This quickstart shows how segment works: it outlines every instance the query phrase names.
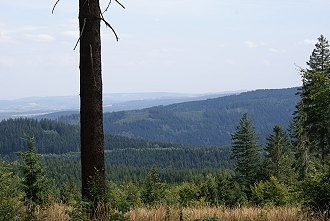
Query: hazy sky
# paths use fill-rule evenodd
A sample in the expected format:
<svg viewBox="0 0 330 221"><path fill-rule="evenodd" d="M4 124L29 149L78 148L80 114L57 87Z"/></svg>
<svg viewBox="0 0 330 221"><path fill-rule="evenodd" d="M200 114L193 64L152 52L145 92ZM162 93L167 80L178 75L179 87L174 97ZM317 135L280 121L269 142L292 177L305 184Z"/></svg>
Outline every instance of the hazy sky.
<svg viewBox="0 0 330 221"><path fill-rule="evenodd" d="M112 32L103 25L102 32L104 92L170 92L199 93L246 89L291 87L300 85L300 77L295 65L304 66L314 46L315 40L321 33L330 39L330 0L324 0L142 0L122 0L127 9L122 9L113 2L105 16L119 34L120 41L116 42ZM79 95L79 70L78 65L79 49L72 51L78 37L78 1L61 0L52 16L51 11L56 0L18 0L0 2L0 99L8 99L31 96L68 95ZM103 9L109 1L101 0Z"/></svg>

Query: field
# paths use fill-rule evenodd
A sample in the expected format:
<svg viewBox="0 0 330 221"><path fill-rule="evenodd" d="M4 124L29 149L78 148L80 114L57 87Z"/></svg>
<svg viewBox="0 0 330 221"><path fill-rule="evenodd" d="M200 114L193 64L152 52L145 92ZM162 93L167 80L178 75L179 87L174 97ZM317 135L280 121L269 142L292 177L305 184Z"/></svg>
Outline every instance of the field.
<svg viewBox="0 0 330 221"><path fill-rule="evenodd" d="M186 208L183 209L160 206L161 207L147 208L146 207L133 209L124 215L131 221L299 221L308 220L312 221L325 220L320 217L309 218L303 215L303 213L297 208L286 207L274 208L235 208L233 209L221 207ZM72 211L72 208L62 204L55 204L39 214L40 220L59 221L69 221L70 217L68 216L67 211ZM120 221L123 219L112 219L112 220ZM73 220L83 220L81 219L70 219ZM105 218L104 220L109 220L109 218Z"/></svg>

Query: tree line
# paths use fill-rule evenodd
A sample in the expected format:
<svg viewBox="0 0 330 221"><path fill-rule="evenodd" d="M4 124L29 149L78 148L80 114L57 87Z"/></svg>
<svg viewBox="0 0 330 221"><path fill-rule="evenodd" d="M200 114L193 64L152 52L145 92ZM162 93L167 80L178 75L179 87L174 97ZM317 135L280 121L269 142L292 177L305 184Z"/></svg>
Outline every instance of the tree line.
<svg viewBox="0 0 330 221"><path fill-rule="evenodd" d="M195 149L191 152L192 160L197 159L189 166L196 165L194 170L181 165L173 164L178 167L182 166L181 171L173 167L161 168L166 164L160 164L158 168L150 165L141 171L139 163L131 167L125 167L129 162L124 162L117 167L112 165L110 167L117 171L116 175L109 173L107 185L108 189L103 202L112 205L125 218L124 213L134 207L163 205L180 207L195 206L224 206L228 207L245 206L300 206L311 216L322 216L326 221L330 216L330 148L329 143L330 135L329 131L330 119L330 53L328 41L321 35L307 64L308 68L301 70L303 85L297 93L301 98L296 107L296 111L289 131L278 125L273 125L273 130L267 137L265 145L261 145L253 122L247 113L243 115L231 136L231 148L228 152L227 159L231 158L229 169L224 170L216 166L215 170L209 169L205 166L197 167L201 161L214 162L223 160L208 158L215 155L212 149ZM0 209L0 215L2 220L13 220L23 216L33 217L33 211L26 208L46 206L50 199L58 199L79 210L82 198L79 193L82 187L75 181L81 179L79 171L79 156L74 153L66 154L56 159L56 155L46 155L43 160L36 152L33 141L29 137L26 141L28 150L20 155L20 159L16 162L0 161L0 184L1 188ZM156 159L152 151L159 151L166 157L166 161L171 162L171 153L177 151L178 157L172 163L181 163L185 160L179 157L188 149L182 148L163 148L159 147L153 149L145 159ZM147 155L145 149L113 149L111 153L135 153L130 160L134 161L134 157ZM63 183L52 182L62 175ZM51 169L56 167L60 169L51 174ZM210 153L209 157L203 158L206 153ZM48 178L44 171L49 171ZM43 168L48 164L48 170ZM69 168L62 167L67 164ZM130 178L130 173L135 175ZM112 157L110 161L116 160Z"/></svg>

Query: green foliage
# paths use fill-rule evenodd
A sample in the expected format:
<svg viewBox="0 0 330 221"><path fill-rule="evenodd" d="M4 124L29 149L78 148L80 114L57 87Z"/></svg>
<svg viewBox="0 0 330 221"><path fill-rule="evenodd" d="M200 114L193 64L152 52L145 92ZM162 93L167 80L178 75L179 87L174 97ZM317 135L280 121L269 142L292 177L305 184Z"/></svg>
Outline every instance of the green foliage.
<svg viewBox="0 0 330 221"><path fill-rule="evenodd" d="M199 196L199 190L198 186L193 183L189 183L185 182L186 183L183 183L177 187L178 197L179 195L179 201L180 205L187 207L188 206L192 206L196 205L200 197Z"/></svg>
<svg viewBox="0 0 330 221"><path fill-rule="evenodd" d="M148 205L154 205L159 204L163 201L164 197L164 185L161 181L158 174L157 170L153 167L149 172L145 182L141 193L141 197L144 203Z"/></svg>
<svg viewBox="0 0 330 221"><path fill-rule="evenodd" d="M34 145L34 138L30 137L28 139L28 150L21 153L21 160L19 168L23 176L22 185L23 183L23 189L25 193L25 197L27 201L35 205L45 205L49 199L50 191L50 182L47 177L45 170L41 162L41 158L36 152Z"/></svg>
<svg viewBox="0 0 330 221"><path fill-rule="evenodd" d="M234 207L246 204L247 200L246 194L243 192L241 186L236 182L235 177L228 173L221 172L219 175L218 173L216 177L218 192L218 202L220 205L224 205L230 207Z"/></svg>
<svg viewBox="0 0 330 221"><path fill-rule="evenodd" d="M288 189L285 184L279 182L277 178L272 176L269 180L265 181L261 181L255 185L252 189L252 200L255 204L265 206L263 205L272 206L283 206L289 203L290 201L290 194Z"/></svg>
<svg viewBox="0 0 330 221"><path fill-rule="evenodd" d="M126 217L125 216L124 214L120 213L114 213L110 215L109 220L110 221L129 221L130 219Z"/></svg>
<svg viewBox="0 0 330 221"><path fill-rule="evenodd" d="M308 145L308 147L300 147L296 149L299 151L309 151L321 161L323 162L330 153L330 131L329 127L330 121L330 63L330 51L327 39L322 34L318 39L318 40L307 64L309 68L301 70L303 85L299 93L301 99L297 106L296 117L296 138L298 138L298 144L304 143ZM306 175L307 169L306 168L305 173Z"/></svg>
<svg viewBox="0 0 330 221"><path fill-rule="evenodd" d="M330 73L330 53L328 40L322 35L318 38L317 44L316 42L315 47L315 49L313 49L312 55L311 55L309 60L306 64L310 67L306 70L311 71L318 71Z"/></svg>
<svg viewBox="0 0 330 221"><path fill-rule="evenodd" d="M289 182L296 177L292 168L292 165L294 161L293 156L292 146L287 134L280 126L276 125L273 129L273 135L271 133L267 139L267 143L265 149L265 154L264 167L266 175L268 179L272 176L276 177L278 179L283 182Z"/></svg>
<svg viewBox="0 0 330 221"><path fill-rule="evenodd" d="M26 145L25 140L20 138L26 137L26 134L33 134L36 140L36 145L38 148L39 153L54 153L58 154L73 151L79 151L79 127L59 122L48 120L43 120L25 119L19 118L21 119L11 119L5 120L0 122L0 154L11 154L17 152L26 150Z"/></svg>
<svg viewBox="0 0 330 221"><path fill-rule="evenodd" d="M129 182L125 185L119 185L112 182L111 182L108 187L108 192L107 197L110 201L112 207L118 210L119 212L124 213L135 207L136 207L142 204L141 199L141 195L140 188L136 185L131 182Z"/></svg>
<svg viewBox="0 0 330 221"><path fill-rule="evenodd" d="M322 34L318 40L307 64L309 68L301 70L303 85L299 93L301 99L297 106L297 110L295 114L294 129L294 134L296 150L296 161L295 165L300 173L301 185L301 197L304 207L313 213L324 213L329 218L330 196L329 168L325 161L329 157L330 151L330 96L330 50L328 41Z"/></svg>
<svg viewBox="0 0 330 221"><path fill-rule="evenodd" d="M204 198L206 202L209 202L213 206L218 204L218 184L215 177L211 174L209 174L205 177L207 178L200 184L200 196Z"/></svg>
<svg viewBox="0 0 330 221"><path fill-rule="evenodd" d="M85 211L90 211L91 204L87 202L81 201L80 201L76 203L71 210L67 210L66 213L70 218L71 221L86 221L90 220L90 214Z"/></svg>
<svg viewBox="0 0 330 221"><path fill-rule="evenodd" d="M242 188L245 193L249 196L251 192L250 187L254 185L259 179L260 169L261 163L260 148L257 143L257 137L252 121L248 118L247 114L244 114L235 132L232 136L232 158L235 163L235 178Z"/></svg>
<svg viewBox="0 0 330 221"><path fill-rule="evenodd" d="M81 200L81 192L79 186L74 184L75 183L63 182L57 189L57 195L56 197L62 202L69 205L74 205Z"/></svg>
<svg viewBox="0 0 330 221"><path fill-rule="evenodd" d="M13 165L4 161L0 160L0 220L5 221L10 221L19 220L23 214L23 204L24 194L21 190L20 182L20 178L13 172Z"/></svg>
<svg viewBox="0 0 330 221"><path fill-rule="evenodd" d="M309 212L318 214L322 214L329 218L330 218L330 165L328 161L326 168L324 166L322 170L316 166L313 166L302 183L301 184L301 196L300 196L303 200L303 205Z"/></svg>

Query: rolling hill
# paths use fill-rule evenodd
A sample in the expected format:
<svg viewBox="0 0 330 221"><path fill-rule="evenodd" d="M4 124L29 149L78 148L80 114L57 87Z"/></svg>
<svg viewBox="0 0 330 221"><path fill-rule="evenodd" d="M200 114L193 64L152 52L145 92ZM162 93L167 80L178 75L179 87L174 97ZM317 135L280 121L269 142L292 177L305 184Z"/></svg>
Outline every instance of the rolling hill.
<svg viewBox="0 0 330 221"><path fill-rule="evenodd" d="M144 147L146 147L146 140L153 141L158 145L172 143L193 145L228 146L231 142L231 135L234 131L241 117L244 113L248 113L255 125L258 134L260 135L261 143L263 143L275 124L277 124L287 127L291 119L297 102L299 98L296 94L298 88L288 88L290 89L261 90L246 92L240 94L198 101L187 102L163 106L159 106L140 110L105 113L104 118L104 124L106 144L106 149L117 148L114 146L126 148L130 145ZM19 119L2 121L0 124L0 153L10 153L20 150L24 143L23 139L26 134L33 133L37 140L40 153L64 153L72 151L75 152L79 150L79 127L73 124L78 123L79 117L77 114L59 118L57 121L45 120L29 120Z"/></svg>
<svg viewBox="0 0 330 221"><path fill-rule="evenodd" d="M290 88L286 89L280 89L258 90L249 92L245 92L238 95L232 95L218 98L154 107L141 110L106 113L104 116L104 131L108 133L156 141L162 141L185 144L206 145L227 145L231 143L231 135L234 131L244 113L248 113L255 125L257 132L260 136L261 143L263 143L273 127L277 124L287 128L290 122L299 98L296 94L298 88Z"/></svg>

